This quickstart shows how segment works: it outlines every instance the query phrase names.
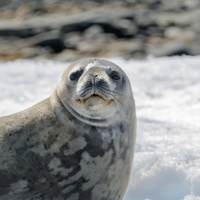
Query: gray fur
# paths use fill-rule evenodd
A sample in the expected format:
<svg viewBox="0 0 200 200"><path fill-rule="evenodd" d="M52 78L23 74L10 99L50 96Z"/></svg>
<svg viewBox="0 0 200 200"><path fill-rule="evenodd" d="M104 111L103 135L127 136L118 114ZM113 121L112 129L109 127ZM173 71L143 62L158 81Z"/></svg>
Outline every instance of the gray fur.
<svg viewBox="0 0 200 200"><path fill-rule="evenodd" d="M124 198L129 182L133 159L136 133L136 122L135 107L129 80L123 71L113 63L102 59L97 59L83 59L69 66L62 76L53 94L45 100L23 111L13 115L0 118L0 200L7 200L96 200L121 200ZM115 80L118 76L111 77L112 70L119 72L120 80ZM81 67L83 71L73 74L70 79L71 73L76 71ZM95 95L91 96L93 93L101 95L100 97Z"/></svg>

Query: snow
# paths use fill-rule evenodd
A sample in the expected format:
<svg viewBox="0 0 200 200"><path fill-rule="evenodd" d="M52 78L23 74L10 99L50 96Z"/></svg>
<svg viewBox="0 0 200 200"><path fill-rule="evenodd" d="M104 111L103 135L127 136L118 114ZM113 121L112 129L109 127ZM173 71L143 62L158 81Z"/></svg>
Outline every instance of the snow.
<svg viewBox="0 0 200 200"><path fill-rule="evenodd" d="M132 60L126 61L120 58L109 59L122 67L129 77L131 82L136 102L138 122L136 148L130 185L127 195L125 200L200 200L200 121L199 123L200 115L200 56L193 57L181 56L183 57L159 58L148 57L148 59L141 61ZM62 63L50 61L39 62L19 60L14 62L0 63L0 116L8 115L22 110L48 97L52 92L61 74L70 63Z"/></svg>

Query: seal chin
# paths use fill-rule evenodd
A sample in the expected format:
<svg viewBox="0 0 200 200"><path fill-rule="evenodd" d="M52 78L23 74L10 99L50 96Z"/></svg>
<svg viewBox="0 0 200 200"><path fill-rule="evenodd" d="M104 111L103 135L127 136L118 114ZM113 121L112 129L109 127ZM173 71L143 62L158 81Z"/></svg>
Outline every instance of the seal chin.
<svg viewBox="0 0 200 200"><path fill-rule="evenodd" d="M115 111L114 113L116 107L115 103L113 99L108 99L105 97L97 93L91 93L90 95L86 95L84 99L78 98L74 99L71 103L63 102L66 109L75 117L81 121L85 123L90 125L102 127L109 126L110 122L113 118L115 114Z"/></svg>
<svg viewBox="0 0 200 200"><path fill-rule="evenodd" d="M109 120L108 118L104 118L100 116L95 115L97 116L90 114L91 115L86 115L88 114L84 112L85 109L84 108L80 109L81 108L80 106L78 111L76 111L77 109L70 107L72 106L66 105L65 104L66 109L75 117L81 121L85 123L93 126L104 127L105 127L109 126Z"/></svg>

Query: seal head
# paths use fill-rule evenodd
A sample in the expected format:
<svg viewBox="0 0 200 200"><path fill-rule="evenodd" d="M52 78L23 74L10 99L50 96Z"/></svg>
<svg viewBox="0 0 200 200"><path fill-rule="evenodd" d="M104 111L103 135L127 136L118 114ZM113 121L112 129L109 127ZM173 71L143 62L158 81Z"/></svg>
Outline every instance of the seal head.
<svg viewBox="0 0 200 200"><path fill-rule="evenodd" d="M106 60L100 59L85 59L77 62L70 66L63 74L56 88L56 90L58 97L62 103L71 114L83 122L91 125L98 126L109 126L113 123L117 123L121 118L126 116L130 111L127 105L133 98L129 80L124 72L118 66L113 63Z"/></svg>

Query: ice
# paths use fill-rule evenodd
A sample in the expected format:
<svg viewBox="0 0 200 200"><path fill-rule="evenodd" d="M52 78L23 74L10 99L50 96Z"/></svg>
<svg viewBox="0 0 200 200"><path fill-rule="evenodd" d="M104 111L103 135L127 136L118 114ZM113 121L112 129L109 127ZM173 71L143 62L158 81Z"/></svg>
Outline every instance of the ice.
<svg viewBox="0 0 200 200"><path fill-rule="evenodd" d="M143 61L133 60L126 61L121 58L116 58L108 59L122 67L129 77L131 82L137 107L138 127L135 154L131 180L129 189L125 200L200 200L200 106L200 56L191 57L183 56L181 57L149 58ZM20 60L15 62L0 63L0 116L8 115L22 110L48 97L52 93L61 74L70 63L62 63L50 61L42 62L28 61Z"/></svg>

